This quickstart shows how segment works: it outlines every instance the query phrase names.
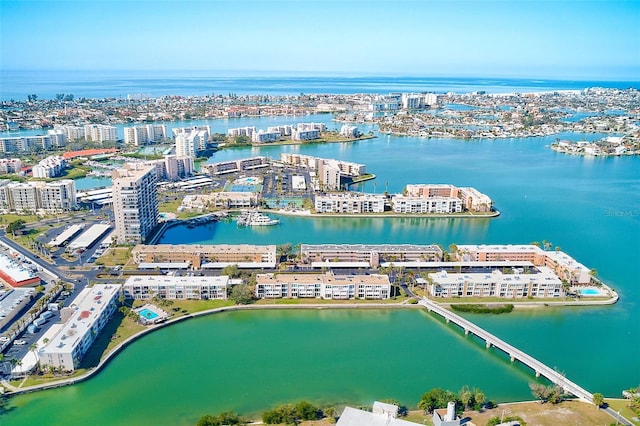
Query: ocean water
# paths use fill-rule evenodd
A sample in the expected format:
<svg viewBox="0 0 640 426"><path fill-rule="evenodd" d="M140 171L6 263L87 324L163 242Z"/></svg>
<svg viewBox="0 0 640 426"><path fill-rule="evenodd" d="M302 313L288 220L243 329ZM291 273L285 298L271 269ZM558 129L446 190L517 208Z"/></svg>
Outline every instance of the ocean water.
<svg viewBox="0 0 640 426"><path fill-rule="evenodd" d="M407 92L429 92L444 93L448 92L465 93L484 90L488 93L533 92L564 90L580 90L588 87L627 88L631 87L640 88L640 81L554 80L479 78L414 77L406 76L305 76L294 74L288 76L272 75L249 75L240 73L202 72L159 72L119 71L102 72L94 71L60 71L0 70L0 100L24 100L29 94L35 94L42 99L53 99L57 93L72 94L76 97L103 98L125 98L129 95L146 95L156 97L167 95L203 95L236 93L240 95L249 94L288 95L329 93L334 94Z"/></svg>

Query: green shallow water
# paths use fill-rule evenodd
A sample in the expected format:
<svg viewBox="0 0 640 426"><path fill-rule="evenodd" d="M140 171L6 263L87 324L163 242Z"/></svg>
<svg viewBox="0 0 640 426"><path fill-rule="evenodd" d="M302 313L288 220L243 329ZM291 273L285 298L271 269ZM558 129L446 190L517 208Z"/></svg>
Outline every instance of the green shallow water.
<svg viewBox="0 0 640 426"><path fill-rule="evenodd" d="M370 404L374 399L394 398L415 407L421 394L432 387L441 386L456 390L466 384L474 386L482 382L482 388L492 400L528 399L528 382L535 379L526 367L513 367L499 351L486 351L482 343L445 324L419 309L344 310L279 310L223 313L190 320L150 334L128 348L94 379L74 386L43 392L16 399L16 410L1 419L9 425L60 424L124 425L153 424L159 425L192 424L203 414L231 410L248 414L262 411L277 404L304 399L323 404L345 403Z"/></svg>

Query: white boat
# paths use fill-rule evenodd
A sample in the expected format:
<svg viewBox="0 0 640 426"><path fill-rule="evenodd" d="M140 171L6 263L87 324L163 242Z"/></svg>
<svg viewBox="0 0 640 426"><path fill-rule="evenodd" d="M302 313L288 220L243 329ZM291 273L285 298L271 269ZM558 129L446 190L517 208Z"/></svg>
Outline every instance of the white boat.
<svg viewBox="0 0 640 426"><path fill-rule="evenodd" d="M246 211L241 213L237 220L237 226L270 226L279 224L281 222L277 219L274 219L257 211Z"/></svg>

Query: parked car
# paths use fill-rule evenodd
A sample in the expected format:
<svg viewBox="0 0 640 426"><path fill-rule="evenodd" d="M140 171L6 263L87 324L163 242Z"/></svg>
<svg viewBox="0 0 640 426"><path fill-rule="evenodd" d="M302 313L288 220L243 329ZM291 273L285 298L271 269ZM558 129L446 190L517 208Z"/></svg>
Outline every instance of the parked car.
<svg viewBox="0 0 640 426"><path fill-rule="evenodd" d="M26 345L27 343L27 341L25 340L16 340L15 342L14 340L14 345Z"/></svg>
<svg viewBox="0 0 640 426"><path fill-rule="evenodd" d="M9 337L4 336L0 336L0 343L5 343L9 341L10 340Z"/></svg>

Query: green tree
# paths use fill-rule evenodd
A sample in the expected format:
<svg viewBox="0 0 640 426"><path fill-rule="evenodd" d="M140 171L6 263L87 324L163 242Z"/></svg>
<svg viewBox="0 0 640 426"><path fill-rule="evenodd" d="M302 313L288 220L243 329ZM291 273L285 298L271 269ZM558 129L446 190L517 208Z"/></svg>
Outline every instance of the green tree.
<svg viewBox="0 0 640 426"><path fill-rule="evenodd" d="M236 278L240 276L240 272L237 264L232 264L234 265L229 265L224 267L221 271L222 276L223 275L227 275L232 278Z"/></svg>
<svg viewBox="0 0 640 426"><path fill-rule="evenodd" d="M441 408L447 407L448 402L452 401L456 402L456 411L458 411L458 405L459 401L457 397L453 392L439 388L434 388L427 392L422 395L418 407L426 412L431 413L436 409Z"/></svg>
<svg viewBox="0 0 640 426"><path fill-rule="evenodd" d="M603 407L605 403L603 394L601 393L594 393L592 398L594 406L595 405L599 408Z"/></svg>
<svg viewBox="0 0 640 426"><path fill-rule="evenodd" d="M223 412L217 416L209 415L205 415L200 418L196 424L198 426L212 426L235 425L245 425L249 422L233 412L229 411L230 412Z"/></svg>
<svg viewBox="0 0 640 426"><path fill-rule="evenodd" d="M254 297L252 287L247 284L238 284L233 287L229 296L230 299L239 305L244 305L252 303L254 301Z"/></svg>
<svg viewBox="0 0 640 426"><path fill-rule="evenodd" d="M321 412L319 408L304 400L299 402L295 406L295 413L297 419L306 420L318 420L321 416Z"/></svg>
<svg viewBox="0 0 640 426"><path fill-rule="evenodd" d="M18 231L24 229L26 223L23 219L19 219L17 220L9 223L6 228L6 232L12 234L15 238L15 231Z"/></svg>

